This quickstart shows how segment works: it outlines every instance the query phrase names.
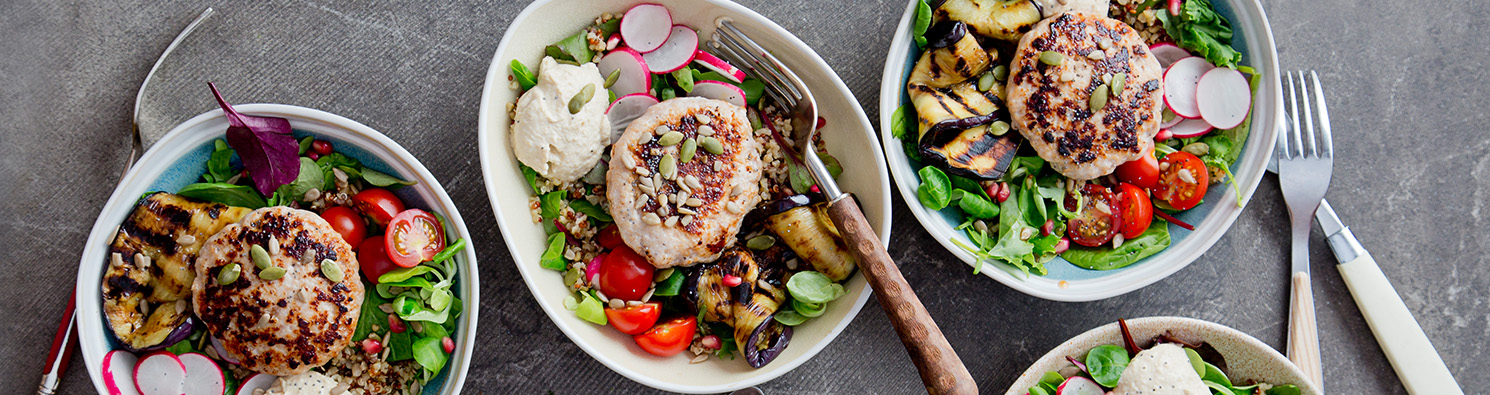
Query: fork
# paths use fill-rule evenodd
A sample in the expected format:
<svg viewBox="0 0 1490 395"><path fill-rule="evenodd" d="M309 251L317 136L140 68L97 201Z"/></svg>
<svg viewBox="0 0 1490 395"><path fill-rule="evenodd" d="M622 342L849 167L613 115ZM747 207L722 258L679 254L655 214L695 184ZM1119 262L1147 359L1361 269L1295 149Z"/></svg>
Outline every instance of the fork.
<svg viewBox="0 0 1490 395"><path fill-rule="evenodd" d="M1306 81L1304 70L1288 74L1287 129L1278 140L1284 146L1277 150L1280 188L1288 207L1292 224L1292 282L1287 349L1288 356L1322 391L1323 383L1316 319L1312 294L1308 242L1313 217L1328 187L1332 172L1333 150L1329 118L1322 90L1316 73L1310 70ZM1311 107L1311 86L1314 106Z"/></svg>
<svg viewBox="0 0 1490 395"><path fill-rule="evenodd" d="M934 394L976 394L978 390L974 380L888 254L851 195L842 192L815 151L813 143L817 134L817 113L815 100L801 79L774 56L741 31L726 16L716 20L716 30L710 43L715 52L728 61L741 66L764 83L766 94L790 114L794 133L793 145L802 153L802 160L812 175L820 191L829 202L829 217L842 235L916 366L928 392Z"/></svg>

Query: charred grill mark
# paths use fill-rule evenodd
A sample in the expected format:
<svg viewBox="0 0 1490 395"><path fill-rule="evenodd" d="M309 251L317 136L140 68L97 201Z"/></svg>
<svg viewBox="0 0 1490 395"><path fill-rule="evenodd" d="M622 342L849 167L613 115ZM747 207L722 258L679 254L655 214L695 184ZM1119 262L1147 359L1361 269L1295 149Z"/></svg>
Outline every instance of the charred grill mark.
<svg viewBox="0 0 1490 395"><path fill-rule="evenodd" d="M123 296L139 293L148 293L150 289L147 284L142 284L132 278L125 276L109 276L104 280L107 286L104 288L106 296L110 299L115 299L125 297ZM134 269L126 268L126 273Z"/></svg>

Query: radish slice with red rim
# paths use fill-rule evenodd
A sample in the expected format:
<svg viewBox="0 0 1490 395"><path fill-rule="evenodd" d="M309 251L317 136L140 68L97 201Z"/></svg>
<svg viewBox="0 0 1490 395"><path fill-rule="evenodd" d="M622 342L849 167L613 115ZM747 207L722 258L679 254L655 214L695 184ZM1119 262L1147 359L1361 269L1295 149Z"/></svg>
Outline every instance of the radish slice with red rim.
<svg viewBox="0 0 1490 395"><path fill-rule="evenodd" d="M652 85L652 80L648 65L644 59L643 55L630 48L621 47L608 53L596 63L602 76L608 76L618 69L620 72L616 81L609 89L620 96L651 91Z"/></svg>
<svg viewBox="0 0 1490 395"><path fill-rule="evenodd" d="M642 93L635 93L619 97L606 111L611 123L611 143L616 142L632 121L643 115L648 108L659 103L658 99L648 94Z"/></svg>
<svg viewBox="0 0 1490 395"><path fill-rule="evenodd" d="M736 83L742 83L746 77L745 73L722 59L702 50L697 50L695 54L694 62L699 64L722 75L726 78Z"/></svg>
<svg viewBox="0 0 1490 395"><path fill-rule="evenodd" d="M1238 126L1244 121L1251 106L1250 84L1240 71L1228 68L1215 68L1205 73L1197 83L1196 102L1201 118L1217 129L1230 129Z"/></svg>
<svg viewBox="0 0 1490 395"><path fill-rule="evenodd" d="M1166 108L1163 115L1170 117L1168 120L1161 120L1160 127L1162 129L1171 127L1186 119L1182 117L1176 115Z"/></svg>
<svg viewBox="0 0 1490 395"><path fill-rule="evenodd" d="M158 351L139 359L134 370L134 383L142 395L181 395L186 377L186 370L180 359L170 352L164 351Z"/></svg>
<svg viewBox="0 0 1490 395"><path fill-rule="evenodd" d="M1163 42L1150 45L1150 50L1159 62L1162 68L1167 68L1172 65L1177 61L1184 58L1192 56L1189 52L1178 46L1167 42Z"/></svg>
<svg viewBox="0 0 1490 395"><path fill-rule="evenodd" d="M659 48L668 39L673 27L672 17L666 7L656 4L641 4L633 7L624 14L619 29L622 38L628 46L642 53L650 52Z"/></svg>
<svg viewBox="0 0 1490 395"><path fill-rule="evenodd" d="M104 385L110 395L139 395L140 393L134 381L134 368L138 361L137 357L131 352L124 350L113 350L106 354L103 360L103 377Z"/></svg>
<svg viewBox="0 0 1490 395"><path fill-rule="evenodd" d="M1188 138L1203 135L1214 129L1209 123L1202 119L1184 119L1184 120L1167 129L1171 131L1173 138Z"/></svg>
<svg viewBox="0 0 1490 395"><path fill-rule="evenodd" d="M1077 376L1073 376L1065 380L1057 389L1057 395L1102 395L1106 392L1094 381L1085 377Z"/></svg>
<svg viewBox="0 0 1490 395"><path fill-rule="evenodd" d="M253 395L256 389L268 390L279 377L272 375L256 373L243 381L235 395Z"/></svg>
<svg viewBox="0 0 1490 395"><path fill-rule="evenodd" d="M698 34L691 28L684 25L676 25L671 28L671 33L667 40L657 49L647 53L643 57L646 63L653 73L658 74L670 73L683 68L695 58L695 54L698 50Z"/></svg>
<svg viewBox="0 0 1490 395"><path fill-rule="evenodd" d="M746 106L746 99L744 91L734 85L724 82L704 80L696 82L693 90L689 96L701 97L725 101L735 105L743 107Z"/></svg>
<svg viewBox="0 0 1490 395"><path fill-rule="evenodd" d="M223 372L215 361L200 353L187 353L177 356L185 368L187 379L182 389L182 395L222 395L226 389L226 380Z"/></svg>
<svg viewBox="0 0 1490 395"><path fill-rule="evenodd" d="M1164 92L1165 104L1176 114L1182 117L1193 119L1201 117L1195 101L1198 82L1202 75L1215 67L1203 58L1193 56L1178 60L1166 70L1163 77L1164 81Z"/></svg>

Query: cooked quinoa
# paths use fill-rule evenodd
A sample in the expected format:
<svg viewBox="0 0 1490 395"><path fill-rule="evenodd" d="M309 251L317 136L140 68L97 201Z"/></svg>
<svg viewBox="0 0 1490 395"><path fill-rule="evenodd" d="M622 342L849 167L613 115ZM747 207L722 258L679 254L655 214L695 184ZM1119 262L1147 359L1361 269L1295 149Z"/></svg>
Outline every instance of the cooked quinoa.
<svg viewBox="0 0 1490 395"><path fill-rule="evenodd" d="M1156 12L1168 12L1160 4L1136 14L1129 12L1147 0L1112 0L1109 13L1112 18L1120 20L1134 28L1147 44L1172 41L1167 35L1162 24L1156 17Z"/></svg>

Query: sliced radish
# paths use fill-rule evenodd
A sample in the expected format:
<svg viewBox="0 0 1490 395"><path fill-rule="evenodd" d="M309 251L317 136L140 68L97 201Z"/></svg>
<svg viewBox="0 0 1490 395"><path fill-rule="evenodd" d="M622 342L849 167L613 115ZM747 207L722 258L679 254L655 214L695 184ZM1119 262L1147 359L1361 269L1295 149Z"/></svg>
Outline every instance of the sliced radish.
<svg viewBox="0 0 1490 395"><path fill-rule="evenodd" d="M1184 120L1185 118L1176 115L1166 106L1163 111L1160 126L1160 128L1168 128Z"/></svg>
<svg viewBox="0 0 1490 395"><path fill-rule="evenodd" d="M235 395L253 395L255 390L259 389L268 390L279 377L267 374L260 374L256 373L243 381Z"/></svg>
<svg viewBox="0 0 1490 395"><path fill-rule="evenodd" d="M1167 68L1179 60L1188 57L1192 56L1189 52L1178 46L1167 42L1162 42L1150 45L1150 50L1160 63L1161 68Z"/></svg>
<svg viewBox="0 0 1490 395"><path fill-rule="evenodd" d="M226 389L224 373L217 363L205 355L198 353L188 353L178 356L186 371L186 380L181 393L187 395L223 395Z"/></svg>
<svg viewBox="0 0 1490 395"><path fill-rule="evenodd" d="M168 351L158 351L139 359L134 370L134 383L142 395L182 395L186 373L185 366L178 357Z"/></svg>
<svg viewBox="0 0 1490 395"><path fill-rule="evenodd" d="M615 82L609 89L620 96L651 91L652 82L651 74L643 55L630 48L621 47L607 54L596 63L602 75L608 76L614 71L619 70L620 74Z"/></svg>
<svg viewBox="0 0 1490 395"><path fill-rule="evenodd" d="M1203 58L1193 56L1178 60L1164 72L1164 88L1165 104L1177 115L1191 119L1199 118L1200 114L1195 101L1196 97L1196 88L1201 75L1215 67Z"/></svg>
<svg viewBox="0 0 1490 395"><path fill-rule="evenodd" d="M1214 129L1209 123L1202 119L1186 119L1167 129L1171 132L1173 138L1188 138L1203 135Z"/></svg>
<svg viewBox="0 0 1490 395"><path fill-rule="evenodd" d="M1236 127L1242 123L1250 109L1251 103L1250 84L1240 71L1228 68L1215 68L1205 73L1197 83L1196 104L1202 119L1219 129L1228 129Z"/></svg>
<svg viewBox="0 0 1490 395"><path fill-rule="evenodd" d="M664 44L655 50L644 54L644 60L653 73L660 74L670 73L684 67L693 60L698 49L698 34L691 28L684 25L674 25L671 34Z"/></svg>
<svg viewBox="0 0 1490 395"><path fill-rule="evenodd" d="M641 4L633 7L625 13L620 24L619 31L626 45L642 53L650 52L662 46L672 31L673 22L670 13L665 6L654 4Z"/></svg>
<svg viewBox="0 0 1490 395"><path fill-rule="evenodd" d="M612 145L620 137L630 123L642 115L648 108L659 103L658 99L646 93L634 93L617 98L606 111L611 123L611 141Z"/></svg>
<svg viewBox="0 0 1490 395"><path fill-rule="evenodd" d="M1106 392L1097 383L1090 379L1079 376L1074 376L1065 380L1057 389L1057 395L1102 395Z"/></svg>
<svg viewBox="0 0 1490 395"><path fill-rule="evenodd" d="M134 354L125 350L113 350L106 354L103 361L103 378L104 384L110 395L139 395L140 393L134 381L134 370L138 360Z"/></svg>
<svg viewBox="0 0 1490 395"><path fill-rule="evenodd" d="M746 99L744 91L737 87L731 84L723 82L706 80L696 82L693 90L689 96L702 97L725 101L738 106L744 107L746 104Z"/></svg>
<svg viewBox="0 0 1490 395"><path fill-rule="evenodd" d="M702 50L697 50L695 54L694 62L698 63L711 70L718 72L726 78L736 83L741 83L746 76L745 73L722 59Z"/></svg>

